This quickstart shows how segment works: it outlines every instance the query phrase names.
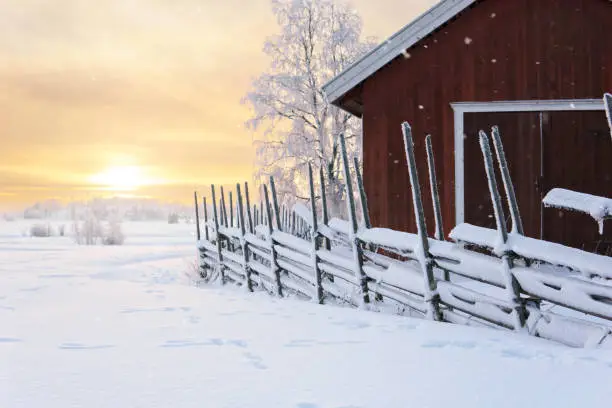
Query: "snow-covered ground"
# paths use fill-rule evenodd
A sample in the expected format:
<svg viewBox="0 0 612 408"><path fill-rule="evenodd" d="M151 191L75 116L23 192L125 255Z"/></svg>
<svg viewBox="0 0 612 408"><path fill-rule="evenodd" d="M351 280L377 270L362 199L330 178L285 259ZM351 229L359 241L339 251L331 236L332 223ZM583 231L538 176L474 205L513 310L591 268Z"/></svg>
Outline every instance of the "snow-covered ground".
<svg viewBox="0 0 612 408"><path fill-rule="evenodd" d="M586 407L607 405L612 398L612 351L571 349L536 339L505 332L463 327L290 300L273 299L264 294L247 294L233 287L195 287L190 276L195 258L193 225L156 223L124 224L127 242L121 247L77 247L69 238L27 238L20 235L30 224L0 222L0 408L135 407L286 407L290 408L425 407Z"/></svg>

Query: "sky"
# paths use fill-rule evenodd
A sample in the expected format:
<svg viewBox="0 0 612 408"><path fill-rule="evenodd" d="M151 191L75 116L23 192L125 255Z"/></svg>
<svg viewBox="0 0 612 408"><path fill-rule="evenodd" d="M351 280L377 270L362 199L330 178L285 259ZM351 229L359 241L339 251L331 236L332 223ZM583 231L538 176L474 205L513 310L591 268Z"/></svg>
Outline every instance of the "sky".
<svg viewBox="0 0 612 408"><path fill-rule="evenodd" d="M13 209L46 199L73 200L114 193L151 197L168 201L189 201L194 190L213 183L226 184L251 180L254 159L253 136L243 125L250 115L249 107L240 102L254 78L264 71L269 63L262 51L264 39L278 31L268 0L0 0L0 210ZM376 36L382 41L434 4L436 0L353 0L353 5L364 20L364 36Z"/></svg>

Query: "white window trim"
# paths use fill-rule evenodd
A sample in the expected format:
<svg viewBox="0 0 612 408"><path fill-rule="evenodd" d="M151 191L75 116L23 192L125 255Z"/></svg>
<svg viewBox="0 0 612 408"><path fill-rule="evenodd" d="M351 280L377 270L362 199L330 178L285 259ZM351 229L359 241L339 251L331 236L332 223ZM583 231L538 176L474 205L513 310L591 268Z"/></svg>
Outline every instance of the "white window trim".
<svg viewBox="0 0 612 408"><path fill-rule="evenodd" d="M464 113L470 113L493 112L522 112L567 111L604 111L603 99L579 99L569 100L537 100L515 101L475 102L462 102L450 103L454 113L454 136L455 158L455 219L457 225L465 221L464 172Z"/></svg>

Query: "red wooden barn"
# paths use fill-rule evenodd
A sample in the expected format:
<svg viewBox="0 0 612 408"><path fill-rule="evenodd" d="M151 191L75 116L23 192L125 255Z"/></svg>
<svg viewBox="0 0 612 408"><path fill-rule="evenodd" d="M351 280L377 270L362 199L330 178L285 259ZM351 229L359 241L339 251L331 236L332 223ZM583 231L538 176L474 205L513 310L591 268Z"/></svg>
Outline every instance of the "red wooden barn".
<svg viewBox="0 0 612 408"><path fill-rule="evenodd" d="M612 198L612 143L603 108L602 93L612 90L612 2L608 0L444 0L406 26L323 87L331 103L362 118L364 133L363 151L364 179L373 225L409 231L415 230L406 162L400 123L406 120L412 125L429 229L433 231L433 219L429 195L424 137L432 134L446 234L456 223L467 222L482 226L495 227L477 134L478 130L490 131L492 125L499 125L510 166L526 234L590 250L601 238L593 221L586 215L542 207L541 199L551 188L560 187ZM611 238L612 225L607 225L604 236Z"/></svg>

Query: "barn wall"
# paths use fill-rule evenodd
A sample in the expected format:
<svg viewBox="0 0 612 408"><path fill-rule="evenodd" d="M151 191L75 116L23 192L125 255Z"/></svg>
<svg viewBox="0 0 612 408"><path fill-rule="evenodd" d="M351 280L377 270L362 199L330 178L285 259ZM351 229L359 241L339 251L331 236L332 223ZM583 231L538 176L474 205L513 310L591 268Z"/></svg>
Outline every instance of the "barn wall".
<svg viewBox="0 0 612 408"><path fill-rule="evenodd" d="M446 232L454 225L454 139L452 102L544 99L601 98L604 91L612 90L612 37L608 35L612 18L612 4L607 0L482 0L411 49L408 58L397 58L363 83L362 99L364 106L364 180L369 199L371 215L374 225L414 231L409 183L400 125L402 121L408 120L413 128L421 181L430 231L433 225L423 138L429 133L433 136Z"/></svg>

